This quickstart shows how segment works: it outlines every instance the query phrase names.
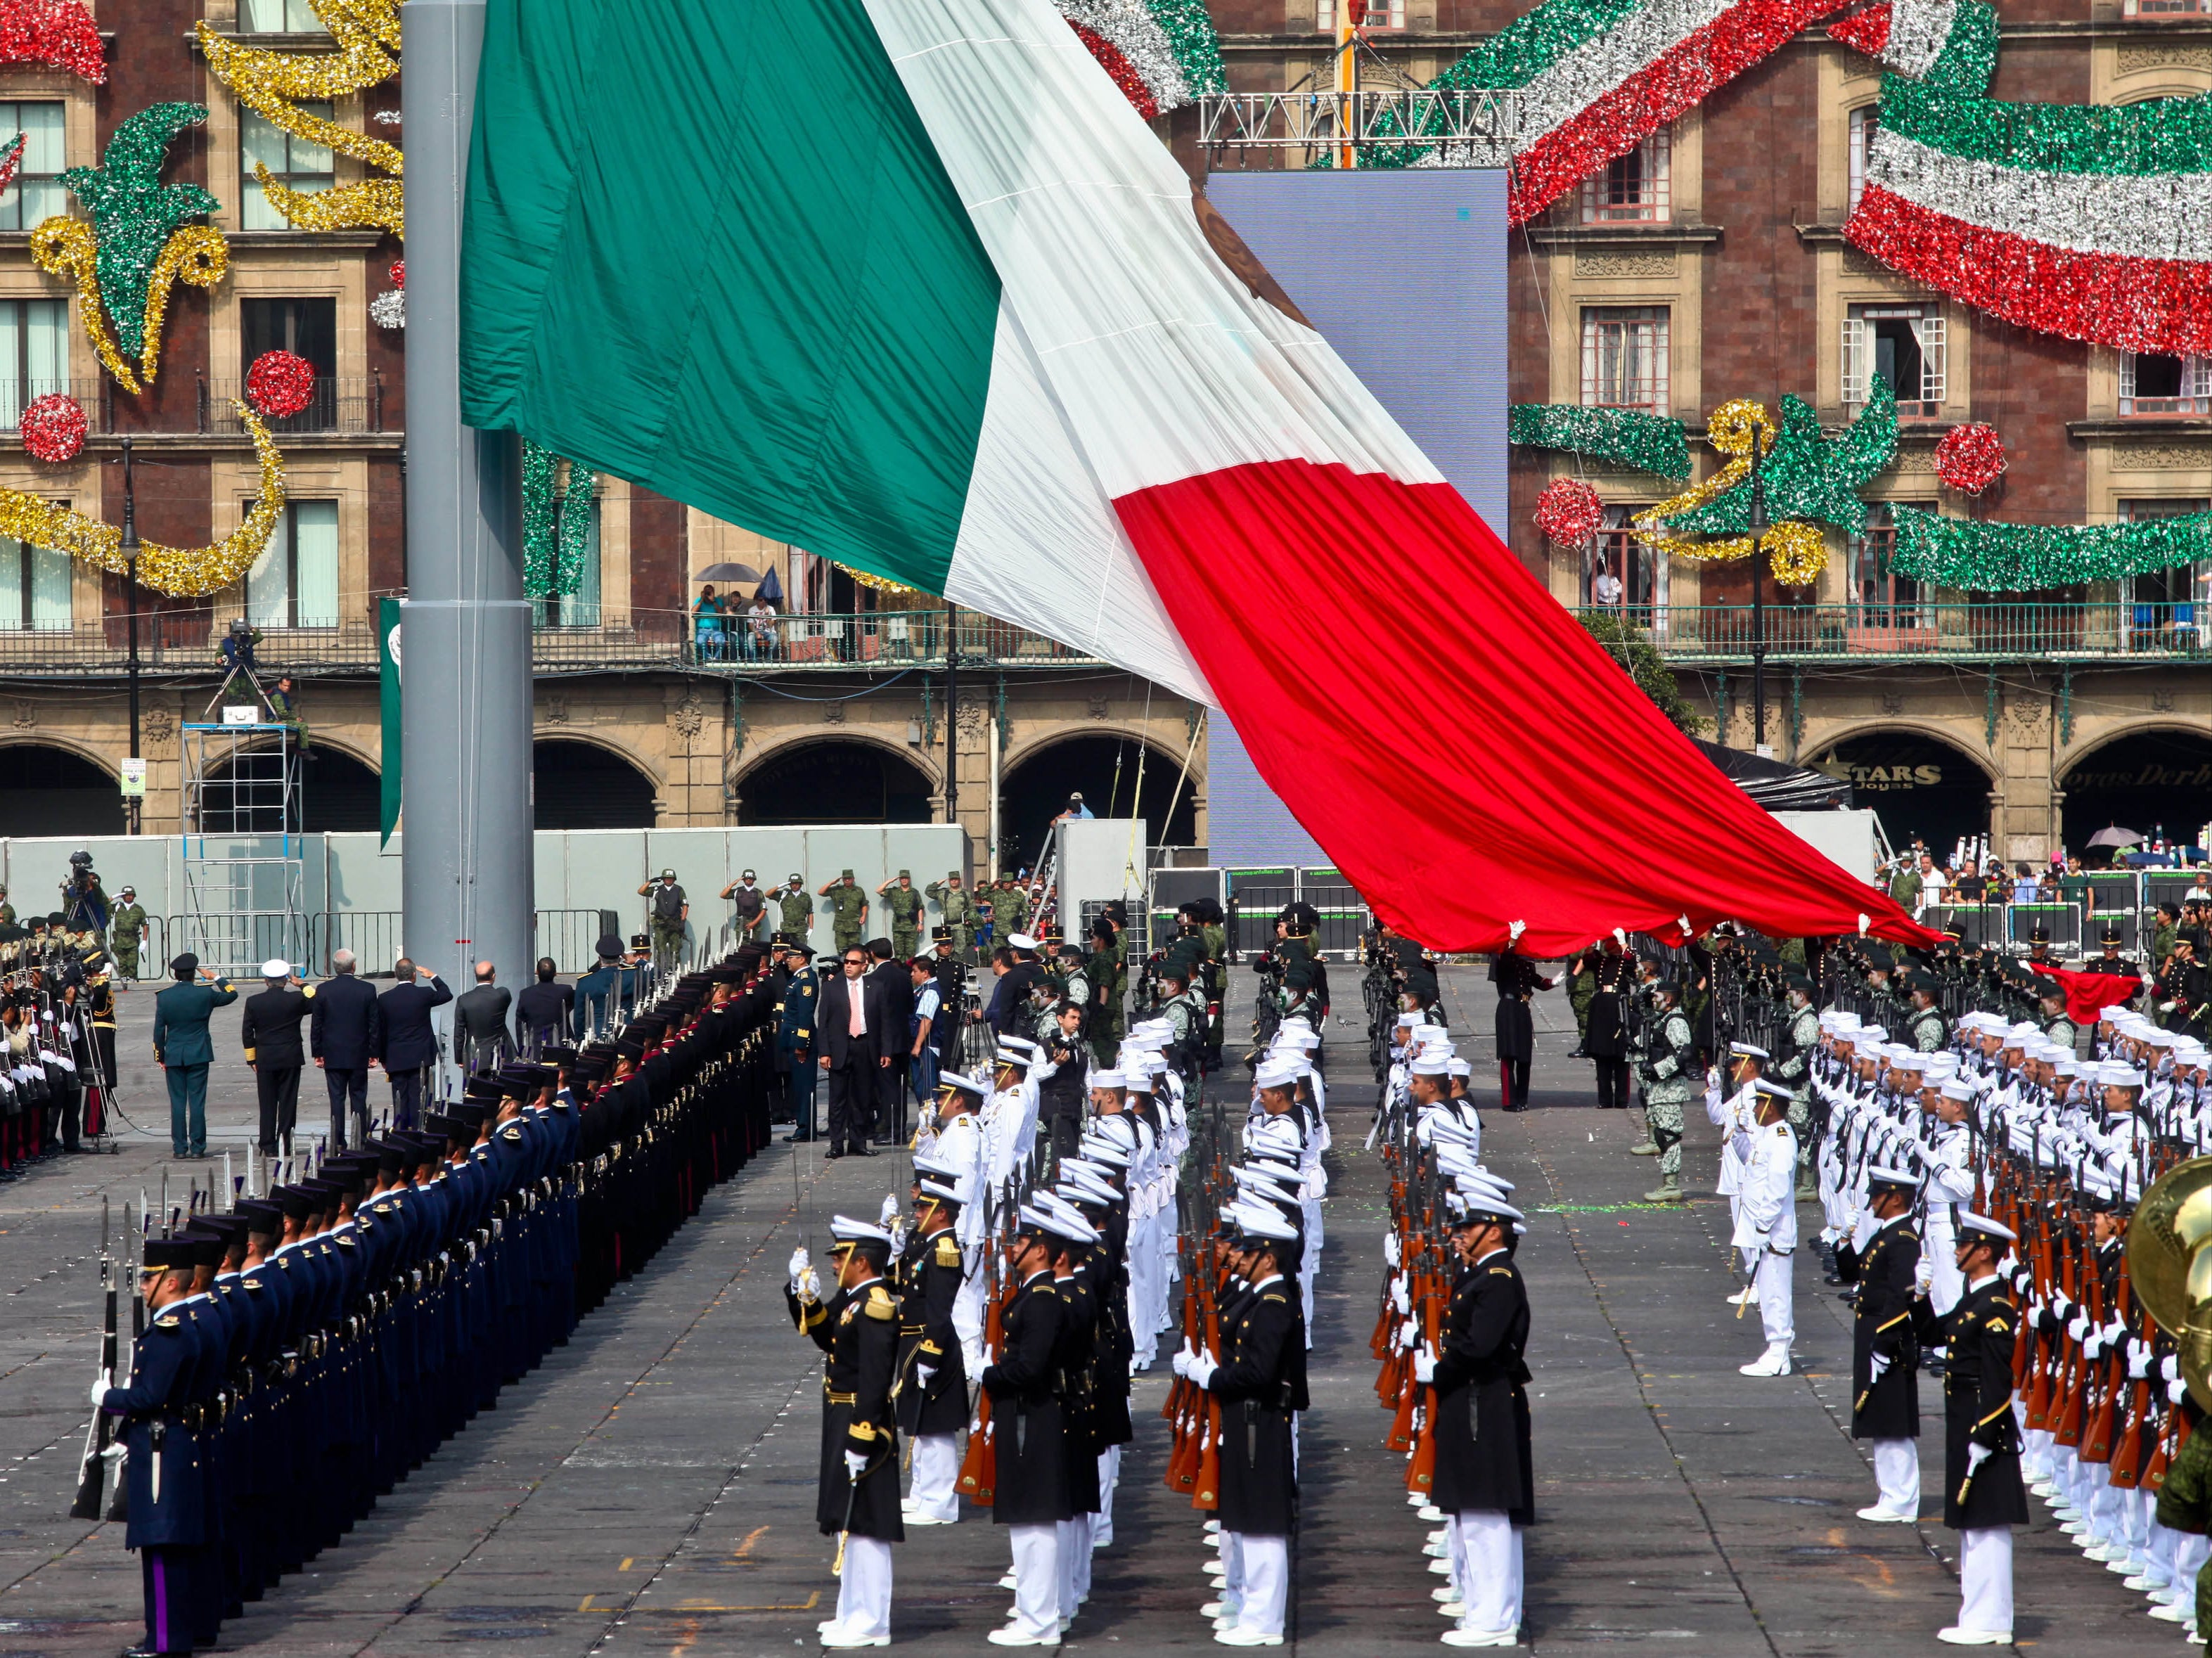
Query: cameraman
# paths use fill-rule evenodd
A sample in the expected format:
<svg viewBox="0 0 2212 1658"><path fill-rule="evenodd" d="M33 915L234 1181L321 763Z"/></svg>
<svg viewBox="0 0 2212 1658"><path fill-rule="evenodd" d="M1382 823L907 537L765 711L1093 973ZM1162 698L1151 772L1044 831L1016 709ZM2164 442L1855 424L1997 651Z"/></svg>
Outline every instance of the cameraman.
<svg viewBox="0 0 2212 1658"><path fill-rule="evenodd" d="M69 932L90 933L104 948L110 915L110 905L97 873L94 871L92 855L82 849L70 855L70 876L60 884L64 926Z"/></svg>

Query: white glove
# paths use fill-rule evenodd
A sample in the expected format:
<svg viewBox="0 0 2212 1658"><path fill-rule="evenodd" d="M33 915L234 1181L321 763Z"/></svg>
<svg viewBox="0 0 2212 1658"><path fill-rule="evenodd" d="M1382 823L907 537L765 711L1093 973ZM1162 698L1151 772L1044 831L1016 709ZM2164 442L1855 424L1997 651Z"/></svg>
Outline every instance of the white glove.
<svg viewBox="0 0 2212 1658"><path fill-rule="evenodd" d="M2133 1345L2130 1360L2129 1373L2131 1380L2144 1381L2148 1378L2151 1356L2149 1350L2144 1344L2137 1343Z"/></svg>
<svg viewBox="0 0 2212 1658"><path fill-rule="evenodd" d="M1418 1339L1418 1326L1408 1317L1401 1322L1399 1329L1397 1344L1401 1350L1410 1350L1415 1344Z"/></svg>
<svg viewBox="0 0 2212 1658"><path fill-rule="evenodd" d="M1920 1258L1916 1267L1914 1282L1916 1293L1925 1294L1932 1285L1933 1262L1924 1253Z"/></svg>
<svg viewBox="0 0 2212 1658"><path fill-rule="evenodd" d="M112 1372L103 1370L99 1373L91 1387L89 1400L91 1405L95 1410L103 1406L106 1394L112 1386Z"/></svg>
<svg viewBox="0 0 2212 1658"><path fill-rule="evenodd" d="M1401 1262L1400 1242L1395 1231L1384 1234L1383 1252L1387 1263L1395 1269Z"/></svg>
<svg viewBox="0 0 2212 1658"><path fill-rule="evenodd" d="M2104 1327L2102 1333L2108 1348L2127 1334L2126 1325L2121 1321L2114 1317Z"/></svg>
<svg viewBox="0 0 2212 1658"><path fill-rule="evenodd" d="M1425 1345L1414 1355L1414 1374L1417 1382L1425 1384L1433 1382L1436 1367L1436 1357Z"/></svg>
<svg viewBox="0 0 2212 1658"><path fill-rule="evenodd" d="M1187 1347L1176 1352L1171 1358L1171 1370L1178 1377L1187 1377L1194 1356Z"/></svg>
<svg viewBox="0 0 2212 1658"><path fill-rule="evenodd" d="M2169 1382L2167 1385L2167 1395L2171 1404L2177 1406L2181 1406L2188 1396L2185 1382L2177 1379Z"/></svg>
<svg viewBox="0 0 2212 1658"><path fill-rule="evenodd" d="M863 1454L848 1449L845 1453L844 1460L849 1480L856 1482L868 1467L868 1460Z"/></svg>
<svg viewBox="0 0 2212 1658"><path fill-rule="evenodd" d="M2086 1315L2077 1315L2068 1323L2067 1331L2070 1338L2077 1343L2084 1343L2087 1337L2089 1327Z"/></svg>
<svg viewBox="0 0 2212 1658"><path fill-rule="evenodd" d="M2051 1303L2051 1309L2055 1315L2062 1321L2069 1319L2075 1303L2062 1291L2055 1295Z"/></svg>
<svg viewBox="0 0 2212 1658"><path fill-rule="evenodd" d="M807 1249L802 1246L794 1250L788 1264L789 1284L795 1293L799 1291L810 1265L811 1258Z"/></svg>
<svg viewBox="0 0 2212 1658"><path fill-rule="evenodd" d="M1969 1444L1967 1450L1967 1472L1970 1476L1984 1461L1995 1454L1989 1447L1977 1442Z"/></svg>
<svg viewBox="0 0 2212 1658"><path fill-rule="evenodd" d="M2100 1328L2089 1334L2082 1342L2083 1355L2086 1359L2094 1361L2102 1356L2107 1339L2106 1333Z"/></svg>
<svg viewBox="0 0 2212 1658"><path fill-rule="evenodd" d="M921 1386L926 1394L939 1367L927 1365L917 1365L916 1373Z"/></svg>
<svg viewBox="0 0 2212 1658"><path fill-rule="evenodd" d="M878 1224L887 1230L899 1213L899 1205L895 1193L887 1193L879 1210Z"/></svg>
<svg viewBox="0 0 2212 1658"><path fill-rule="evenodd" d="M1892 1363L1891 1358L1876 1351L1869 1356L1869 1385L1880 1380Z"/></svg>
<svg viewBox="0 0 2212 1658"><path fill-rule="evenodd" d="M2160 1367L2162 1378L2171 1383L2179 1378L2179 1368L2178 1355L2168 1354L2160 1360Z"/></svg>
<svg viewBox="0 0 2212 1658"><path fill-rule="evenodd" d="M1403 1275L1396 1275L1392 1278L1390 1293L1392 1303L1399 1314L1402 1316L1410 1315L1411 1306L1409 1288Z"/></svg>
<svg viewBox="0 0 2212 1658"><path fill-rule="evenodd" d="M796 1287L796 1292L803 1301L817 1302L821 1299L819 1278L815 1270L810 1266L805 1269Z"/></svg>
<svg viewBox="0 0 2212 1658"><path fill-rule="evenodd" d="M1200 1358L1192 1364L1188 1372L1188 1379L1202 1390L1208 1387L1211 1377L1218 1367L1209 1355L1201 1355Z"/></svg>

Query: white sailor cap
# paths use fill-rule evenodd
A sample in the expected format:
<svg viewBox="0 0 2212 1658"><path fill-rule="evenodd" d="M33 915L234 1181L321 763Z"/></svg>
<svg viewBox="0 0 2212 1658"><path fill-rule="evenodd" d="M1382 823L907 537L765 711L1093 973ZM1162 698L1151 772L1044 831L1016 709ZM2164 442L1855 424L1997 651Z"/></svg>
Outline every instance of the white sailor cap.
<svg viewBox="0 0 2212 1658"><path fill-rule="evenodd" d="M2161 1048L2171 1048L2176 1045L2178 1039L2176 1034L2160 1027L2154 1026L2142 1034L2141 1040L2150 1047Z"/></svg>
<svg viewBox="0 0 2212 1658"><path fill-rule="evenodd" d="M1396 1020L1396 1026L1401 1029L1411 1029L1425 1023L1425 1016L1418 1011L1401 1012Z"/></svg>
<svg viewBox="0 0 2212 1658"><path fill-rule="evenodd" d="M2124 1060L2106 1060L2100 1067L2096 1080L2106 1085L2139 1089L2146 1085L2146 1077L2132 1065Z"/></svg>
<svg viewBox="0 0 2212 1658"><path fill-rule="evenodd" d="M1094 1089L1120 1090L1126 1086L1126 1076L1118 1067L1093 1071L1089 1078L1089 1085Z"/></svg>
<svg viewBox="0 0 2212 1658"><path fill-rule="evenodd" d="M1891 1165L1875 1163L1868 1169L1868 1177L1871 1184L1905 1188L1917 1189L1921 1183L1921 1176Z"/></svg>
<svg viewBox="0 0 2212 1658"><path fill-rule="evenodd" d="M2001 1242L2009 1242L2016 1241L2016 1235L2002 1224L1987 1216L1967 1210L1960 1210L1957 1218L1958 1226L1966 1231L1981 1234Z"/></svg>
<svg viewBox="0 0 2212 1658"><path fill-rule="evenodd" d="M1247 1147L1261 1148L1295 1158L1304 1150L1304 1139L1297 1127L1285 1117L1267 1117L1251 1125L1244 1133Z"/></svg>
<svg viewBox="0 0 2212 1658"><path fill-rule="evenodd" d="M1449 1074L1450 1057L1447 1053L1433 1050L1422 1050L1413 1060L1410 1067L1411 1074L1426 1076L1444 1076Z"/></svg>
<svg viewBox="0 0 2212 1658"><path fill-rule="evenodd" d="M1960 1025L1979 1030L2002 1030L2006 1028L2006 1022L1997 1016L1984 1010L1978 1010L1968 1011L1958 1021Z"/></svg>
<svg viewBox="0 0 2212 1658"><path fill-rule="evenodd" d="M1142 1051L1133 1053L1124 1049L1121 1060L1124 1078L1123 1087L1126 1093L1150 1095L1157 1091L1157 1079L1165 1068L1164 1056Z"/></svg>
<svg viewBox="0 0 2212 1658"><path fill-rule="evenodd" d="M1770 1056L1767 1051L1756 1044L1743 1041L1738 1040L1730 1042L1729 1049L1732 1057L1742 1058L1747 1057L1761 1060L1766 1060Z"/></svg>
<svg viewBox="0 0 2212 1658"><path fill-rule="evenodd" d="M1473 1144L1475 1132L1465 1125L1452 1109L1440 1103L1424 1108L1421 1118L1424 1126L1434 1141Z"/></svg>
<svg viewBox="0 0 2212 1658"><path fill-rule="evenodd" d="M1447 1073L1455 1077L1471 1077L1471 1066L1469 1061L1463 1057L1455 1054L1446 1063Z"/></svg>
<svg viewBox="0 0 2212 1658"><path fill-rule="evenodd" d="M1973 1090L1969 1084L1962 1080L1954 1079L1942 1084L1940 1090L1942 1097L1961 1102L1971 1102L1973 1098Z"/></svg>
<svg viewBox="0 0 2212 1658"><path fill-rule="evenodd" d="M2007 1046L2018 1046L2029 1040L2041 1038L2044 1033L2039 1026L2030 1022L2019 1022L2011 1025L2004 1033Z"/></svg>
<svg viewBox="0 0 2212 1658"><path fill-rule="evenodd" d="M1863 1046L1868 1043L1878 1044L1887 1041L1888 1033L1886 1028L1879 1024L1869 1024L1863 1025L1858 1034L1858 1040Z"/></svg>
<svg viewBox="0 0 2212 1658"><path fill-rule="evenodd" d="M834 1248L863 1242L880 1243L887 1248L893 1242L890 1232L875 1224L840 1214L835 1214L830 1224Z"/></svg>
<svg viewBox="0 0 2212 1658"><path fill-rule="evenodd" d="M1109 1139L1087 1137L1081 1143L1080 1148L1085 1159L1118 1169L1127 1169L1131 1160L1128 1150Z"/></svg>
<svg viewBox="0 0 2212 1658"><path fill-rule="evenodd" d="M1150 1018L1139 1021L1130 1027L1128 1035L1133 1039L1139 1039L1139 1047L1152 1045L1141 1040L1146 1038L1165 1039L1173 1037L1173 1027L1171 1022L1162 1018Z"/></svg>
<svg viewBox="0 0 2212 1658"><path fill-rule="evenodd" d="M1891 1060L1892 1068L1909 1072L1923 1072L1927 1067L1927 1056L1918 1050L1901 1048L1894 1052Z"/></svg>
<svg viewBox="0 0 2212 1658"><path fill-rule="evenodd" d="M1255 1086L1261 1089L1284 1089L1294 1086L1301 1072L1297 1066L1291 1061L1271 1055L1261 1061L1255 1070L1254 1078Z"/></svg>
<svg viewBox="0 0 2212 1658"><path fill-rule="evenodd" d="M955 1089L981 1096L987 1096L992 1091L990 1084L987 1080L955 1071L945 1071L939 1073L939 1089Z"/></svg>
<svg viewBox="0 0 2212 1658"><path fill-rule="evenodd" d="M925 1178L916 1182L923 1199L957 1203L960 1200L957 1191L943 1181L932 1178Z"/></svg>

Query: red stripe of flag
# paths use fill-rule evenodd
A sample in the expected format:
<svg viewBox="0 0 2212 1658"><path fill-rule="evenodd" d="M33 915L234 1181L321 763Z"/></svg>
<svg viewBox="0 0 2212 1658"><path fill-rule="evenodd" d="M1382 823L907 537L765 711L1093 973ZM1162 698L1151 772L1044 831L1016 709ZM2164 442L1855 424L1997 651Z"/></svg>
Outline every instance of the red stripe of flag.
<svg viewBox="0 0 2212 1658"><path fill-rule="evenodd" d="M1522 953L1555 958L1619 927L1674 938L1732 916L1777 937L1857 932L1863 914L1882 937L1932 944L1938 938L1777 823L1706 762L1448 484L1408 485L1339 465L1287 461L1226 469L1119 498L1117 512L1169 613L1265 778L1384 920L1434 949L1498 950L1511 942L1510 920L1525 920Z"/></svg>

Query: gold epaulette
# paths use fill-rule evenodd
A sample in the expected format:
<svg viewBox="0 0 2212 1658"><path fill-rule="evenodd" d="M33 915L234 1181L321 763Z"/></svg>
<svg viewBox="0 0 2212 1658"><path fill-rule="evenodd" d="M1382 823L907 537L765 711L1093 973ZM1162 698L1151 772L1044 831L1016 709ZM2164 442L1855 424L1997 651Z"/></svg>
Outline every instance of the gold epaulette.
<svg viewBox="0 0 2212 1658"><path fill-rule="evenodd" d="M869 1285L863 1309L868 1317L880 1321L890 1321L897 1317L898 1302L879 1284Z"/></svg>
<svg viewBox="0 0 2212 1658"><path fill-rule="evenodd" d="M934 1260L938 1266L956 1268L962 1264L962 1255L958 1242L951 1231L948 1230L939 1235L935 1248Z"/></svg>

